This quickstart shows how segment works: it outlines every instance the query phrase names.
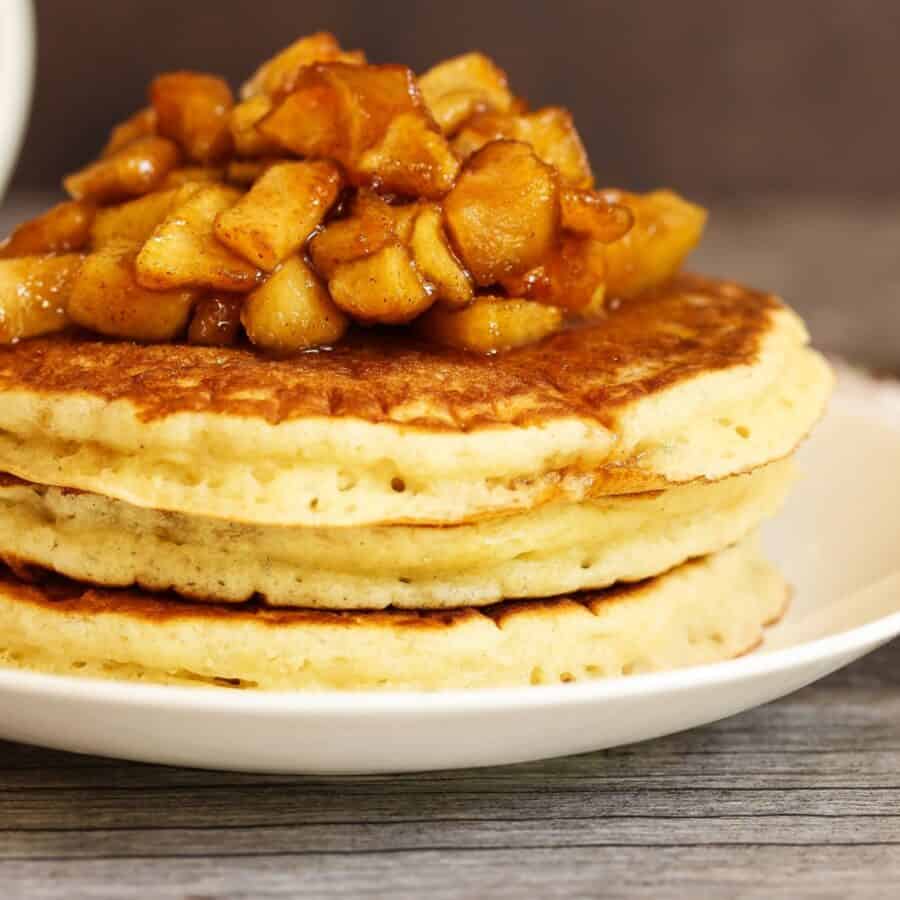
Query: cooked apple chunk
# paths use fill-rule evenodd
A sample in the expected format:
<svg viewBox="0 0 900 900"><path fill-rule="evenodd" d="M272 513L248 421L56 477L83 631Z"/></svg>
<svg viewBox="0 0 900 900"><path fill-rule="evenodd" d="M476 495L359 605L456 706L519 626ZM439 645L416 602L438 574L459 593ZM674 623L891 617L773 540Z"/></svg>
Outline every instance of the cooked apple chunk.
<svg viewBox="0 0 900 900"><path fill-rule="evenodd" d="M114 154L137 139L156 134L156 111L151 107L145 107L113 128L100 156L107 157Z"/></svg>
<svg viewBox="0 0 900 900"><path fill-rule="evenodd" d="M242 87L241 96L245 99L263 94L274 95L283 94L292 90L299 72L305 67L316 63L337 62L360 65L365 64L366 58L362 51L343 51L333 34L326 32L319 32L299 39L262 65L256 72Z"/></svg>
<svg viewBox="0 0 900 900"><path fill-rule="evenodd" d="M65 189L74 200L87 200L102 204L117 202L145 194L160 187L168 173L178 165L180 154L177 145L172 141L163 137L149 136L131 142L120 150L89 165L64 179Z"/></svg>
<svg viewBox="0 0 900 900"><path fill-rule="evenodd" d="M510 294L582 313L596 312L601 310L605 294L606 260L604 244L592 238L566 234L538 267L522 275L502 280L503 286Z"/></svg>
<svg viewBox="0 0 900 900"><path fill-rule="evenodd" d="M488 143L501 140L519 140L519 115L490 112L481 112L471 117L452 139L451 146L459 159L466 160Z"/></svg>
<svg viewBox="0 0 900 900"><path fill-rule="evenodd" d="M9 237L0 243L0 258L70 252L83 248L89 239L96 210L92 204L81 201L67 201L53 207L45 213L16 227Z"/></svg>
<svg viewBox="0 0 900 900"><path fill-rule="evenodd" d="M229 162L225 175L226 181L231 184L250 188L271 166L285 162L285 158L259 158L257 159L236 159Z"/></svg>
<svg viewBox="0 0 900 900"><path fill-rule="evenodd" d="M420 204L408 203L401 203L397 204L389 203L379 194L373 190L365 189L360 189L357 193L351 208L353 215L362 217L365 221L383 216L389 223L393 234L401 243L407 244L411 237L414 221L420 208Z"/></svg>
<svg viewBox="0 0 900 900"><path fill-rule="evenodd" d="M552 248L559 229L560 208L557 175L551 167L540 161L527 144L510 141L497 141L487 145L470 158L464 167L454 188L444 200L445 218L452 241L462 261L479 285L488 286L503 278L522 273L539 264Z"/></svg>
<svg viewBox="0 0 900 900"><path fill-rule="evenodd" d="M211 290L246 292L253 289L262 276L257 268L221 244L215 236L215 221L218 215L233 206L242 196L240 191L223 185L188 185L181 189L183 202L175 201L170 212L145 243L138 255L136 265L138 282L151 291L190 287Z"/></svg>
<svg viewBox="0 0 900 900"><path fill-rule="evenodd" d="M338 266L327 284L334 301L342 310L363 322L391 324L401 324L412 320L426 310L434 301L433 295L429 293L418 274L408 250L397 243L386 247L372 255Z"/></svg>
<svg viewBox="0 0 900 900"><path fill-rule="evenodd" d="M137 199L118 205L106 207L99 210L94 220L90 233L91 246L95 250L117 243L128 242L134 244L143 244L168 214L180 192L176 189L152 192Z"/></svg>
<svg viewBox="0 0 900 900"><path fill-rule="evenodd" d="M348 216L331 222L310 241L309 252L316 269L326 279L331 277L338 265L356 260L377 252L389 244L394 242L407 243L411 236L413 222L419 210L417 205L393 206L373 191L361 189L353 202Z"/></svg>
<svg viewBox="0 0 900 900"><path fill-rule="evenodd" d="M569 112L559 107L548 107L533 113L514 115L486 113L472 117L453 140L453 150L464 160L489 142L504 139L516 140L530 144L539 159L557 169L564 184L579 188L590 188L593 184L593 176L585 149Z"/></svg>
<svg viewBox="0 0 900 900"><path fill-rule="evenodd" d="M257 123L256 129L266 142L274 146L281 155L286 153L314 158L337 158L337 153L346 143L342 125L342 115L340 95L336 87L323 76L318 77L314 84L311 75L302 86L282 99L272 110ZM341 151L341 161L346 162L347 152Z"/></svg>
<svg viewBox="0 0 900 900"><path fill-rule="evenodd" d="M290 152L307 157L336 159L353 175L362 154L383 139L392 120L398 115L420 111L422 115L427 115L412 72L406 67L397 65L363 66L340 63L308 65L299 72L294 89L256 126L262 134Z"/></svg>
<svg viewBox="0 0 900 900"><path fill-rule="evenodd" d="M150 342L172 340L180 334L186 324L195 296L193 292L180 290L160 292L147 290L136 281L134 265L137 248L130 242L110 245L86 256L73 280L68 305L69 318L76 323L96 332L110 336Z"/></svg>
<svg viewBox="0 0 900 900"><path fill-rule="evenodd" d="M155 78L150 87L150 99L156 113L158 133L175 141L192 161L202 164L220 162L231 153L232 141L229 126L229 115L234 103L230 87L222 78L199 72L182 71L164 74Z"/></svg>
<svg viewBox="0 0 900 900"><path fill-rule="evenodd" d="M73 280L84 258L76 253L54 256L29 256L0 260L0 344L15 343L22 339L61 330L68 324L67 309Z"/></svg>
<svg viewBox="0 0 900 900"><path fill-rule="evenodd" d="M259 94L235 105L229 115L229 126L235 152L240 156L252 158L279 154L280 145L260 133L256 126L266 116L272 111L273 100L265 94Z"/></svg>
<svg viewBox="0 0 900 900"><path fill-rule="evenodd" d="M561 193L561 224L565 230L579 235L592 238L603 243L611 243L625 236L634 223L634 215L627 206L609 202L600 191L564 188Z"/></svg>
<svg viewBox="0 0 900 900"><path fill-rule="evenodd" d="M483 54L474 52L461 55L438 64L420 77L419 86L432 115L445 134L452 134L467 119L475 113L487 110L506 112L513 106L513 97L508 86L506 75L495 63Z"/></svg>
<svg viewBox="0 0 900 900"><path fill-rule="evenodd" d="M521 299L509 299L502 297L487 296L479 297L469 306L457 310L435 305L423 315L418 324L421 333L430 340L443 345L482 353L491 353L514 348L535 342L559 330L563 323L563 314L559 309L539 303Z"/></svg>
<svg viewBox="0 0 900 900"><path fill-rule="evenodd" d="M309 252L316 270L326 278L331 278L338 266L367 256L377 252L395 239L392 221L386 217L377 217L367 218L352 215L346 218L337 220L329 224L310 241Z"/></svg>
<svg viewBox="0 0 900 900"><path fill-rule="evenodd" d="M451 189L459 170L459 162L444 136L420 113L405 113L397 116L390 124L381 142L363 154L355 171L366 181L387 192L433 199L440 197Z"/></svg>
<svg viewBox="0 0 900 900"><path fill-rule="evenodd" d="M70 294L77 322L104 334L141 340L183 339L210 347L236 345L248 331L252 343L281 354L337 341L352 323L402 325L425 315L421 331L444 343L486 353L521 345L556 330L566 316L581 319L603 310L607 298L630 297L671 277L700 236L706 213L667 191L641 195L596 190L584 147L567 109L552 106L534 111L510 90L505 73L483 53L468 53L440 62L417 79L406 65L369 65L361 52L343 50L331 33L319 32L297 40L261 65L242 88L239 103L223 79L191 70L162 74L151 83L148 106L113 128L101 158L64 180L72 200L19 227L0 247L0 282L0 341L65 327Z"/></svg>
<svg viewBox="0 0 900 900"><path fill-rule="evenodd" d="M246 298L241 295L223 293L210 295L201 298L195 305L188 332L188 339L190 343L207 346L232 346L238 341L241 329L241 312Z"/></svg>
<svg viewBox="0 0 900 900"><path fill-rule="evenodd" d="M433 289L435 299L449 306L463 306L473 298L473 288L471 278L451 249L443 227L443 218L440 206L435 204L424 204L416 216L410 241L410 247L416 267Z"/></svg>
<svg viewBox="0 0 900 900"><path fill-rule="evenodd" d="M188 166L174 169L168 173L161 186L162 190L178 188L188 184L215 183L223 181L226 173L222 168L206 166Z"/></svg>
<svg viewBox="0 0 900 900"><path fill-rule="evenodd" d="M348 326L348 320L332 300L320 278L296 255L284 262L266 282L247 297L241 316L244 326L251 341L258 346L279 353L288 353L335 342L342 337Z"/></svg>
<svg viewBox="0 0 900 900"><path fill-rule="evenodd" d="M539 158L557 169L564 183L578 188L591 188L594 180L586 151L568 110L558 107L548 107L537 112L518 117L518 139L530 144Z"/></svg>
<svg viewBox="0 0 900 900"><path fill-rule="evenodd" d="M237 203L218 215L215 224L215 236L229 248L265 271L269 271L301 247L320 224L336 200L342 186L341 172L334 164L323 161L306 161L277 164L267 169Z"/></svg>
<svg viewBox="0 0 900 900"><path fill-rule="evenodd" d="M622 238L606 247L607 274L606 279L609 296L627 298L665 282L679 270L685 258L700 240L706 220L706 211L668 190L659 190L643 195L610 190L601 193L608 202L626 206L634 215L634 225Z"/></svg>

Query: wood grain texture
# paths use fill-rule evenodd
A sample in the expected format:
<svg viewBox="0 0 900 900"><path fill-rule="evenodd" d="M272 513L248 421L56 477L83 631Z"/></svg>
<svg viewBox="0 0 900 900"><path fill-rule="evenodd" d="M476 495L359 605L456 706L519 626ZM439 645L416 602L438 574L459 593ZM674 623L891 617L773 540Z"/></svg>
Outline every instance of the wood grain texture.
<svg viewBox="0 0 900 900"><path fill-rule="evenodd" d="M893 897L900 870L900 645L896 643L784 700L707 727L645 744L575 757L504 768L408 775L337 778L239 775L138 765L0 743L0 893L6 897L212 898L351 897L437 898L726 897Z"/></svg>

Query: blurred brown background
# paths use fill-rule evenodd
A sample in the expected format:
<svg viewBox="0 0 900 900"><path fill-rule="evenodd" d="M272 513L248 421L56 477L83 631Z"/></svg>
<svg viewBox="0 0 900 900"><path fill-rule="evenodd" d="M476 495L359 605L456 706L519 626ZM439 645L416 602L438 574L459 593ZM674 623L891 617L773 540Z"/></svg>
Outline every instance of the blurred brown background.
<svg viewBox="0 0 900 900"><path fill-rule="evenodd" d="M55 189L61 175L94 155L109 126L143 103L146 84L156 71L185 67L221 71L237 84L263 59L301 33L323 28L335 31L346 46L362 46L374 61L402 61L420 70L441 58L476 46L493 56L509 73L513 86L535 104L554 103L570 106L588 146L600 183L640 188L668 184L712 207L711 229L694 265L783 292L808 315L821 343L882 367L900 371L900 126L896 95L900 80L900 5L893 0L593 0L553 0L445 0L441 2L334 0L326 4L288 0L37 0L39 55L37 88L30 130L13 186L19 193Z"/></svg>
<svg viewBox="0 0 900 900"><path fill-rule="evenodd" d="M354 0L320 3L291 0L81 0L38 0L39 74L31 132L18 176L18 184L53 184L60 174L92 156L105 128L143 103L146 84L156 71L185 67L214 70L238 83L266 56L298 34L321 28L333 30L346 46L362 46L374 61L401 61L421 70L440 58L474 47L485 49L509 72L513 86L533 102L570 105L585 138L601 182L647 187L657 183L673 184L703 199L777 191L866 196L900 189L900 117L897 113L897 88L900 83L900 6L893 0L731 0L558 0L551 2L448 0L441 2Z"/></svg>

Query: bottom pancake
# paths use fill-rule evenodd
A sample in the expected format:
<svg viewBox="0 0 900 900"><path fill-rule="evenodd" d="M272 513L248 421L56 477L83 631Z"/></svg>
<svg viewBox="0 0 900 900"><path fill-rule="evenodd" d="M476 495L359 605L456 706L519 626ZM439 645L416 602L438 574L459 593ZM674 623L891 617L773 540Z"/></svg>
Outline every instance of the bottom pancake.
<svg viewBox="0 0 900 900"><path fill-rule="evenodd" d="M788 592L785 582L761 556L755 538L638 584L544 600L520 601L452 611L333 612L203 604L135 590L98 589L55 578L40 584L24 584L5 569L0 574L0 663L56 674L79 674L158 683L204 683L272 690L438 689L511 686L563 682L676 668L727 659L751 650L761 642L764 626L778 620L786 608Z"/></svg>

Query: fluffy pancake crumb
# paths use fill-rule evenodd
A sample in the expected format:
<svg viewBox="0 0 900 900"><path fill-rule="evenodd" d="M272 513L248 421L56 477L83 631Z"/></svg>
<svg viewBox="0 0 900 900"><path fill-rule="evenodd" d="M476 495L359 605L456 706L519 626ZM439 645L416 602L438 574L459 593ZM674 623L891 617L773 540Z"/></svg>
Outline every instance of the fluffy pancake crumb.
<svg viewBox="0 0 900 900"><path fill-rule="evenodd" d="M752 649L762 640L764 626L780 618L787 604L787 586L760 556L755 541L750 540L637 585L544 600L507 602L484 610L348 612L239 608L191 603L166 595L92 588L63 580L30 586L0 573L0 615L4 624L0 656L7 664L44 671L169 683L204 683L273 690L444 689L546 684L669 669L727 659Z"/></svg>

